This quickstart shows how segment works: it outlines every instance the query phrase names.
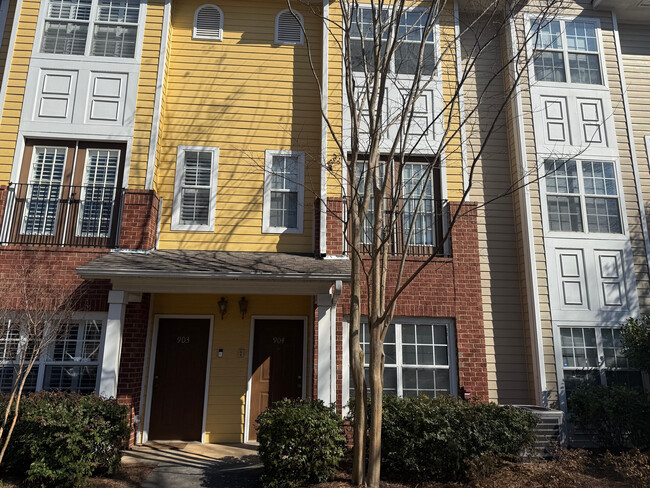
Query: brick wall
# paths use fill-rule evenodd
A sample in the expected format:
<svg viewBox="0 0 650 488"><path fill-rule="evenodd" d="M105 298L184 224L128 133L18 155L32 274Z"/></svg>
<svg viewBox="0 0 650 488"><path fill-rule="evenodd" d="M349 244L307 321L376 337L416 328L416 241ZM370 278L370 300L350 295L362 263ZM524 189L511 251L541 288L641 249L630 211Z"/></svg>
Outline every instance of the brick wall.
<svg viewBox="0 0 650 488"><path fill-rule="evenodd" d="M141 302L137 303L130 303L126 306L121 358L118 380L118 390L117 397L119 402L129 407L129 420L134 427L136 415L142 418L139 410L140 406L143 373L150 304L151 299L150 294L143 294ZM135 444L135 428L131 432L130 445Z"/></svg>
<svg viewBox="0 0 650 488"><path fill-rule="evenodd" d="M452 231L453 258L436 258L425 267L400 297L397 303L395 316L445 318L453 319L456 331L458 364L458 389L471 390L473 396L483 400L488 400L487 371L479 262L478 235L475 204L466 203ZM335 215L328 214L327 244L328 254L340 254L342 250L341 221L342 203L329 198L328 206ZM349 314L350 287L345 286L339 302L337 321L337 375L340 386L342 377L342 318ZM400 257L390 258L387 281L388 289L394 289ZM408 257L405 265L404 276L408 276L420 266L425 257ZM341 391L337 395L337 406L341 408ZM362 285L363 303L368 303ZM450 204L452 215L458 206Z"/></svg>
<svg viewBox="0 0 650 488"><path fill-rule="evenodd" d="M158 216L160 200L153 190L130 190L125 194L120 231L119 247L123 249L144 249L149 250L154 248L156 239Z"/></svg>

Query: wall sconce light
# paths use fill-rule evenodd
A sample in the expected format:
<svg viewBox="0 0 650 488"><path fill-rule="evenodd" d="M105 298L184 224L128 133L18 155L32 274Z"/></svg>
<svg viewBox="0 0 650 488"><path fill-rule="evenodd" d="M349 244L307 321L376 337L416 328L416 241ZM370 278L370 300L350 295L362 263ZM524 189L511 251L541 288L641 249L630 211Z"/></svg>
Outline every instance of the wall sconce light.
<svg viewBox="0 0 650 488"><path fill-rule="evenodd" d="M223 319L225 314L226 314L228 301L224 298L226 297L221 297L221 298L218 303L219 308L221 315L221 319Z"/></svg>
<svg viewBox="0 0 650 488"><path fill-rule="evenodd" d="M239 303L239 309L242 315L242 319L246 317L245 316L247 311L248 304L248 300L245 298L247 297L243 297L239 300L238 305Z"/></svg>

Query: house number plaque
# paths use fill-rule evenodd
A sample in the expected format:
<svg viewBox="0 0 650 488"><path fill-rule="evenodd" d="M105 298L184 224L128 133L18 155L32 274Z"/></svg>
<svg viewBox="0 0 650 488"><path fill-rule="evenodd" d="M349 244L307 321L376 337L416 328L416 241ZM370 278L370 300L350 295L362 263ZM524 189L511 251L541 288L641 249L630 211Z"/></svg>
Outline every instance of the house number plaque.
<svg viewBox="0 0 650 488"><path fill-rule="evenodd" d="M283 337L273 337L273 343L276 344L284 344L285 342L285 338Z"/></svg>
<svg viewBox="0 0 650 488"><path fill-rule="evenodd" d="M190 343L190 337L188 336L178 336L177 339L177 343L180 344L186 344Z"/></svg>

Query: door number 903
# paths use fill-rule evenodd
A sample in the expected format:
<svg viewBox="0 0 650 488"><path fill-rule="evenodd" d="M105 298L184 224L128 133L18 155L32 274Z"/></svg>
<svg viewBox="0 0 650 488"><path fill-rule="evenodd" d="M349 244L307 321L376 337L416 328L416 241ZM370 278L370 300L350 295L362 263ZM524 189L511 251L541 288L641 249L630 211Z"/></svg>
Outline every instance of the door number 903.
<svg viewBox="0 0 650 488"><path fill-rule="evenodd" d="M180 344L186 344L190 343L190 337L188 336L178 336L177 339L177 343Z"/></svg>

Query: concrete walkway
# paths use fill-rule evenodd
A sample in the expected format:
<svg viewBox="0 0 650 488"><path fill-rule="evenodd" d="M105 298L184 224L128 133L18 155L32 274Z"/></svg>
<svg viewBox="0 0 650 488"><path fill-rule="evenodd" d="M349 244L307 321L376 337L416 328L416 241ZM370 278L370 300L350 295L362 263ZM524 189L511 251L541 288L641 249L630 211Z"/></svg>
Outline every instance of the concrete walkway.
<svg viewBox="0 0 650 488"><path fill-rule="evenodd" d="M153 464L157 465L142 485L142 488L184 488L207 487L232 488L254 488L261 487L259 480L262 466L257 455L255 446L239 444L235 445L188 443L152 443L142 446L138 446L124 452L122 460L123 464Z"/></svg>

